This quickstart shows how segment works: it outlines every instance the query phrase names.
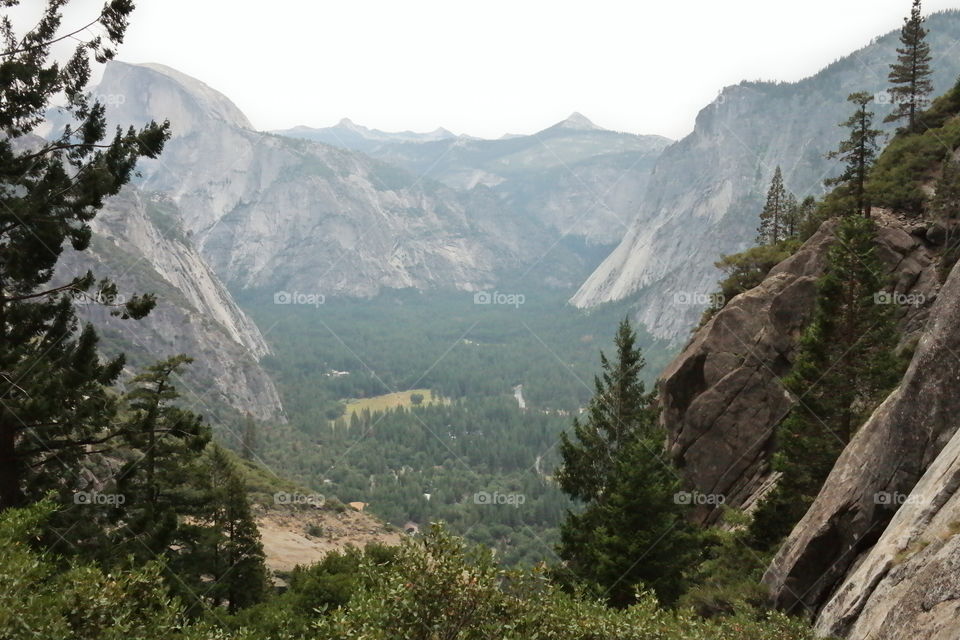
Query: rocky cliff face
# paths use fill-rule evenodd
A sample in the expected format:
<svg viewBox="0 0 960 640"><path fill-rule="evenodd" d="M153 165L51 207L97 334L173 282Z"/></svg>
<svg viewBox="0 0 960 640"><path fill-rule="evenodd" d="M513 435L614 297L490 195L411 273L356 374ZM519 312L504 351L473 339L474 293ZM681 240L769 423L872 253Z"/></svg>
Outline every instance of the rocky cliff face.
<svg viewBox="0 0 960 640"><path fill-rule="evenodd" d="M178 385L191 408L212 418L225 406L264 420L282 419L282 404L273 383L257 361L269 351L261 332L235 304L227 290L196 250L180 225L178 208L165 196L129 188L110 200L93 223L94 239L90 249L82 253L66 251L57 271L63 279L90 269L99 277L109 277L118 283L121 297L146 292L158 294L158 305L148 317L139 321L123 320L110 316L107 309L97 304L79 304L81 316L95 323L105 341L105 352L125 351L133 369L183 352L196 359Z"/></svg>
<svg viewBox="0 0 960 640"><path fill-rule="evenodd" d="M910 365L900 384L857 432L840 457L816 500L779 550L763 578L777 606L812 617L820 634L858 640L905 640L909 638L955 638L960 604L960 425L960 403L954 391L960 379L960 267L955 267L942 287L940 273L942 227L911 221L878 209L878 252L889 272L893 293L888 299L904 301L897 312L902 334L901 348L914 349ZM773 429L795 402L778 381L792 366L796 342L813 309L816 279L822 272L835 223L827 222L797 253L773 269L761 285L734 298L695 334L683 352L666 370L658 384L670 449L692 487L702 493L723 495L730 506L750 508L773 482L768 463ZM720 513L704 505L696 514L701 522L715 522Z"/></svg>
<svg viewBox="0 0 960 640"><path fill-rule="evenodd" d="M956 619L960 608L960 494L960 438L958 434L960 402L955 390L960 379L960 334L956 320L960 307L960 269L954 268L933 306L907 373L900 385L862 426L837 462L818 497L778 553L764 577L779 605L816 613L818 630L857 640L924 638L956 638Z"/></svg>
<svg viewBox="0 0 960 640"><path fill-rule="evenodd" d="M844 132L836 125L850 114L846 96L853 91L885 92L889 63L896 58L897 34L890 34L798 83L746 83L725 89L717 100L699 113L693 133L665 150L658 160L632 226L620 244L581 287L571 301L581 308L633 296L637 298L638 320L656 337L679 341L704 307L686 302L713 290L718 276L711 263L720 255L742 250L752 243L763 196L776 166L781 165L787 187L799 196L822 193L822 180L836 170L835 162L824 159L824 153L836 148ZM960 34L960 12L933 14L927 23L934 60L936 94L946 91L960 73L960 59L949 54ZM886 114L890 106L876 104L878 117Z"/></svg>
<svg viewBox="0 0 960 640"><path fill-rule="evenodd" d="M325 295L373 295L383 288L448 288L475 290L493 286L503 272L524 269L545 257L558 284L572 284L585 273L582 260L561 247L551 252L559 234L545 233L537 222L514 214L487 188L464 194L357 153L319 143L256 132L226 98L205 85L162 66L109 63L97 93L107 98L110 121L136 123L169 117L174 134L159 161L143 163L143 188L168 194L181 210L183 225L217 274L231 287L294 291Z"/></svg>
<svg viewBox="0 0 960 640"><path fill-rule="evenodd" d="M750 505L765 486L769 477L768 462L774 426L784 417L794 403L780 381L792 366L795 345L812 312L816 291L816 281L822 272L827 251L833 240L833 222L828 222L795 254L774 268L761 285L734 298L695 334L681 354L664 370L659 382L663 424L669 436L669 450L693 487L705 494L723 495L728 506ZM898 313L905 343L914 338L924 322L939 287L933 252L921 238L924 228L877 209L879 254L889 271L894 294L919 304L899 306ZM697 516L703 521L714 521L719 513L714 507L700 506Z"/></svg>

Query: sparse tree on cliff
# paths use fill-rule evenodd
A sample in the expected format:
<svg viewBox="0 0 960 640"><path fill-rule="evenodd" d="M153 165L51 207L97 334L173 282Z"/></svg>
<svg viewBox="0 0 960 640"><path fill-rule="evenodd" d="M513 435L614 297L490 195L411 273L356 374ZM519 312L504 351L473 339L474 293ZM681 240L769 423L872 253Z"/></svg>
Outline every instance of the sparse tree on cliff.
<svg viewBox="0 0 960 640"><path fill-rule="evenodd" d="M932 59L929 45L926 41L927 30L923 26L924 18L921 14L921 0L914 0L910 16L905 18L900 37L901 46L897 48L898 60L890 66L889 80L892 86L889 93L895 106L894 111L885 118L885 122L907 121L907 129L913 129L917 114L927 106L929 95L933 89L930 78L932 74L930 63Z"/></svg>
<svg viewBox="0 0 960 640"><path fill-rule="evenodd" d="M784 186L781 169L777 165L768 191L765 205L760 215L760 224L758 228L757 244L776 244L786 237L785 230L785 225L790 196Z"/></svg>
<svg viewBox="0 0 960 640"><path fill-rule="evenodd" d="M840 175L825 181L826 186L836 186L844 191L852 200L852 204L856 213L869 217L871 208L866 188L867 176L875 161L878 148L878 139L882 132L873 128L873 114L867 107L873 97L865 92L857 92L848 96L848 101L856 105L857 109L851 117L840 125L850 129L850 136L841 143L837 150L826 155L831 159L840 159L845 162L844 169Z"/></svg>
<svg viewBox="0 0 960 640"><path fill-rule="evenodd" d="M792 370L782 382L796 400L796 404L777 429L777 450L773 465L782 475L778 485L757 511L752 528L753 537L759 547L768 548L787 535L812 502L843 449L873 408L899 379L903 364L895 354L898 337L893 315L895 299L885 291L884 267L877 254L875 225L872 220L850 214L840 221L836 230L837 242L830 248L826 271L820 279L813 317L800 339Z"/></svg>

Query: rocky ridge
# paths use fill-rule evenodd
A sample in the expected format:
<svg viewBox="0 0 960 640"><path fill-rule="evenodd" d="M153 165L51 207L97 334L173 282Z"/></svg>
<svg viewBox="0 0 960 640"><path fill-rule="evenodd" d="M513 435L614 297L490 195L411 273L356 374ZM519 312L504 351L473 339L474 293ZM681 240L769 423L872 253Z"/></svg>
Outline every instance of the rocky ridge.
<svg viewBox="0 0 960 640"><path fill-rule="evenodd" d="M631 226L621 242L572 297L572 304L585 308L624 298L636 299L637 319L655 337L682 343L688 327L694 325L704 305L684 302L711 293L718 276L712 264L718 256L747 249L755 237L756 218L775 168L781 165L786 186L799 197L823 194L822 180L836 171L836 163L823 157L826 152L836 148L844 133L836 124L849 117L848 93L866 91L885 97L889 62L896 58L898 31L886 35L810 77L795 83L746 82L724 89L715 101L699 113L693 133L667 148L657 160L648 188L639 202ZM960 73L960 59L949 54L960 34L960 12L950 11L931 15L926 23L934 59L934 95L947 91ZM880 121L890 108L879 101L872 106Z"/></svg>
<svg viewBox="0 0 960 640"><path fill-rule="evenodd" d="M92 224L94 235L90 249L82 253L66 250L57 271L62 279L90 270L99 277L109 277L118 284L121 299L136 293L156 293L158 306L142 321L122 320L110 315L107 308L78 297L80 316L95 323L105 343L106 352L125 351L132 367L142 367L158 359L184 353L196 358L179 384L188 404L211 418L225 406L263 420L283 420L280 396L258 360L270 351L260 331L235 303L231 295L196 250L180 226L177 207L163 195L147 193L129 187L110 200ZM122 299L100 302L120 303Z"/></svg>
<svg viewBox="0 0 960 640"><path fill-rule="evenodd" d="M158 161L143 161L141 188L167 194L181 211L182 225L213 269L230 288L305 292L327 296L371 296L386 288L445 288L473 291L494 286L504 271L523 272L546 259L549 274L559 284L573 286L589 268L575 253L558 246L556 232L545 233L537 222L515 214L488 188L463 193L359 153L322 144L254 131L223 103L230 101L204 84L161 66L109 63L97 93L117 97L107 107L110 122L139 124L154 119L170 118L173 135Z"/></svg>

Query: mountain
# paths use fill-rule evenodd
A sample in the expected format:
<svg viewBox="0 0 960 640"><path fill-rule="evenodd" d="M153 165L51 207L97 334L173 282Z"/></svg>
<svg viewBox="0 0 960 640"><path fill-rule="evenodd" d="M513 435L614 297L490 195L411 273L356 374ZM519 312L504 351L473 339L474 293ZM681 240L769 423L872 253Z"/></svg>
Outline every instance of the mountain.
<svg viewBox="0 0 960 640"><path fill-rule="evenodd" d="M64 280L90 269L99 277L110 277L118 284L120 297L145 292L157 294L157 307L142 321L123 320L110 316L104 307L78 299L80 315L97 326L107 353L122 351L127 354L132 374L153 361L184 353L196 358L179 383L187 404L215 421L225 406L263 420L283 420L282 404L273 383L258 361L270 351L259 329L236 305L233 298L193 246L188 234L181 229L177 207L165 196L128 187L109 201L92 223L93 237L91 247L82 253L65 250L58 272Z"/></svg>
<svg viewBox="0 0 960 640"><path fill-rule="evenodd" d="M456 190L468 192L478 187L488 187L499 196L502 206L520 216L534 220L557 235L583 239L590 245L612 247L621 239L642 199L655 161L671 140L658 136L644 136L605 130L577 112L566 119L533 135L511 135L495 140L480 140L461 137L429 141L386 140L362 148L365 153L422 177L436 180ZM355 148L348 138L325 140L341 148Z"/></svg>
<svg viewBox="0 0 960 640"><path fill-rule="evenodd" d="M395 142L427 142L458 138L455 134L441 127L429 133L419 133L408 131L392 133L357 125L348 118L344 118L335 126L323 128L313 128L306 126L298 126L290 129L273 131L275 134L319 142L347 149L366 152L384 143Z"/></svg>
<svg viewBox="0 0 960 640"><path fill-rule="evenodd" d="M160 159L142 163L140 188L168 195L180 210L184 229L220 278L231 288L314 294L318 300L337 295L370 296L385 288L445 288L472 291L493 286L507 273L523 273L538 264L551 284L573 287L595 263L559 242L560 234L508 209L494 191L482 188L463 193L356 152L318 143L254 131L221 94L164 66L109 63L97 91L100 96L124 96L108 102L109 122L138 123L169 117L174 134Z"/></svg>
<svg viewBox="0 0 960 640"><path fill-rule="evenodd" d="M617 247L578 290L570 302L582 308L631 297L636 300L637 320L658 338L681 341L704 307L688 303L714 291L719 275L711 264L722 254L736 253L750 245L755 238L758 212L776 166L782 166L786 186L799 197L823 193L822 180L838 171L836 161L827 160L823 155L837 147L845 132L835 124L847 119L852 107L845 99L850 92L867 91L883 97L887 87L888 64L895 60L899 32L893 32L831 65L811 77L794 83L747 82L724 89L717 99L699 113L693 133L666 149L656 162L648 189L638 203L631 227ZM950 54L960 33L960 12L952 11L931 15L926 24L933 56L935 95L948 90L960 73L960 59ZM891 107L875 104L878 123Z"/></svg>

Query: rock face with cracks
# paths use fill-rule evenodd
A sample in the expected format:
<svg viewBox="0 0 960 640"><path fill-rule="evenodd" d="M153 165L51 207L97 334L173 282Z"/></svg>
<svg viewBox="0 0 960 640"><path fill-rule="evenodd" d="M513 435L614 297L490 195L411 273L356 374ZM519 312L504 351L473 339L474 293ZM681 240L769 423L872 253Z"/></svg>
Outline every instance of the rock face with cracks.
<svg viewBox="0 0 960 640"><path fill-rule="evenodd" d="M582 285L570 302L584 309L623 298L635 301L637 322L656 338L682 342L689 327L696 324L702 305L676 304L677 296L691 296L712 292L717 276L713 263L719 255L745 250L756 236L757 217L776 167L780 165L787 188L800 198L823 193L823 179L835 175L839 167L823 155L838 146L845 133L838 125L852 113L846 95L859 90L879 94L887 90L890 60L896 60L899 30L885 35L809 77L794 83L748 82L725 88L714 102L699 112L693 132L669 147L658 157L646 191L639 203L631 226L617 247ZM960 34L960 13L944 12L931 15L925 25L931 31L928 38L934 58L934 96L951 89L960 73L960 56L950 55ZM878 127L891 107L873 102Z"/></svg>
<svg viewBox="0 0 960 640"><path fill-rule="evenodd" d="M796 343L811 315L816 295L816 282L823 271L828 250L833 241L833 222L828 222L795 254L774 268L760 285L734 298L695 334L681 354L666 368L659 382L663 426L668 433L670 454L681 465L689 485L703 494L723 495L725 505L737 507L752 504L770 476L768 465L774 428L795 403L779 380L791 369ZM921 327L940 286L932 251L911 224L878 209L878 252L888 270L892 297L919 301L923 304L899 306L897 314L907 342ZM720 513L715 505L699 505L695 514L699 521L714 522Z"/></svg>
<svg viewBox="0 0 960 640"><path fill-rule="evenodd" d="M960 422L960 397L956 392L960 377L960 269L954 268L932 308L910 365L901 383L858 431L838 461L814 503L780 549L764 577L778 606L817 614L817 630L856 639L955 638L960 591L960 538L960 496L960 439L956 433Z"/></svg>

